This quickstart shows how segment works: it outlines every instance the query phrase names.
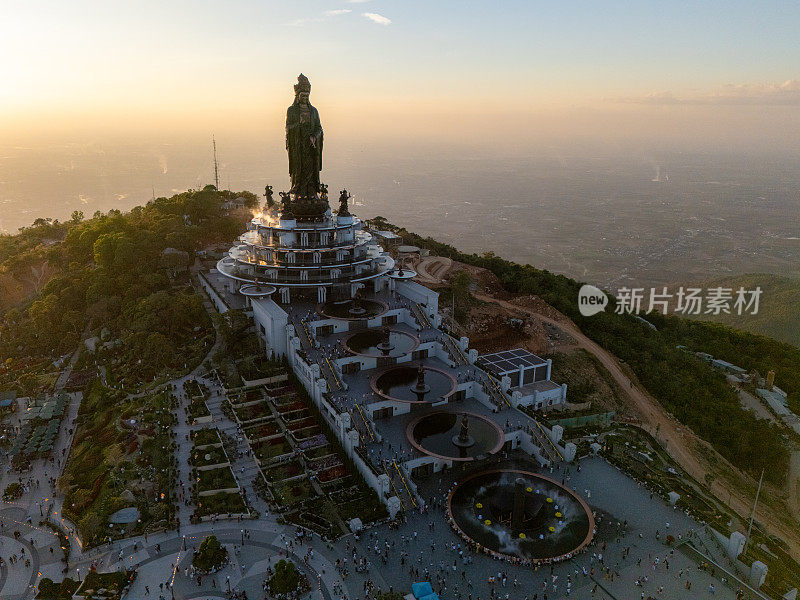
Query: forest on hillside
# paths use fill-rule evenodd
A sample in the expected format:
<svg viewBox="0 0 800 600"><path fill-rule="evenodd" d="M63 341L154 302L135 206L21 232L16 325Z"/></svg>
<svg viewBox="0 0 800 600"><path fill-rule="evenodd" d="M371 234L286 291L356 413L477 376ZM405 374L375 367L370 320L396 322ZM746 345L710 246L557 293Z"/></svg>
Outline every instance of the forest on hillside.
<svg viewBox="0 0 800 600"><path fill-rule="evenodd" d="M257 206L258 198L249 192L222 192L211 186L155 200L125 213L114 210L87 218L77 210L66 223L42 218L13 235L0 235L0 274L32 289L28 298L0 312L0 389L15 389L23 395L46 390L51 383L54 360L76 349L83 336L100 333L114 344L115 366L114 379L132 386L201 360L212 336L210 317L203 308L201 296L194 292L184 263L194 260L195 251L210 244L228 243L241 233L251 213L249 207L237 214L227 214L222 205L227 199L243 196L248 207ZM176 249L178 253L163 253L168 248ZM47 272L45 280L36 277Z"/></svg>

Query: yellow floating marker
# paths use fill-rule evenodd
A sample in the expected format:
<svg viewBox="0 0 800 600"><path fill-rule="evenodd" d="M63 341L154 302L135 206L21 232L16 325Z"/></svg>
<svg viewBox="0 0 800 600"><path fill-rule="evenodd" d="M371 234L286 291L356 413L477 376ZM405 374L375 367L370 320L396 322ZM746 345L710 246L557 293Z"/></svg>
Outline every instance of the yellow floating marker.
<svg viewBox="0 0 800 600"><path fill-rule="evenodd" d="M489 525L491 525L491 520L487 519L483 522L488 526Z"/></svg>
<svg viewBox="0 0 800 600"><path fill-rule="evenodd" d="M552 525L550 528L549 526L549 531L551 532L555 532L555 529Z"/></svg>
<svg viewBox="0 0 800 600"><path fill-rule="evenodd" d="M549 503L552 503L553 501L553 499L549 497L545 500Z"/></svg>
<svg viewBox="0 0 800 600"><path fill-rule="evenodd" d="M477 503L476 506L476 508L480 509L484 508L483 507L482 503Z"/></svg>
<svg viewBox="0 0 800 600"><path fill-rule="evenodd" d="M529 487L526 488L526 491L530 493L531 492L533 491L533 488L529 486Z"/></svg>
<svg viewBox="0 0 800 600"><path fill-rule="evenodd" d="M520 533L519 536L519 538L524 539L526 538L526 534L524 533Z"/></svg>
<svg viewBox="0 0 800 600"><path fill-rule="evenodd" d="M555 516L560 518L561 516L562 518L562 514L561 512L557 512L556 511Z"/></svg>

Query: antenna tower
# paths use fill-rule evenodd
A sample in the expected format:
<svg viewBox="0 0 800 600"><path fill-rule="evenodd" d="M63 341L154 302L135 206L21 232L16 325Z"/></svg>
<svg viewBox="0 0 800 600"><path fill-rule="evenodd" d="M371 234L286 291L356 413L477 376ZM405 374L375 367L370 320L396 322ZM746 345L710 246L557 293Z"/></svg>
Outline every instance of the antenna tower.
<svg viewBox="0 0 800 600"><path fill-rule="evenodd" d="M214 159L215 186L219 191L219 181L218 164L216 152L216 145L215 138L212 134L213 155Z"/></svg>

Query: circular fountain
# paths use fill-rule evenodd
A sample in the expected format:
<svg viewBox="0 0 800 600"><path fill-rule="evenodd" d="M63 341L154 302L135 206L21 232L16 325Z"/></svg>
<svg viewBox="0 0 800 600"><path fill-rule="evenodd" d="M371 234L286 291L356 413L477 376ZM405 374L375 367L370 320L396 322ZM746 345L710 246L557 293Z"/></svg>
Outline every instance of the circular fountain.
<svg viewBox="0 0 800 600"><path fill-rule="evenodd" d="M330 301L324 304L318 305L317 312L325 317L344 320L355 320L370 319L381 315L388 310L388 305L376 300L357 299L353 300L347 300L338 302L334 301Z"/></svg>
<svg viewBox="0 0 800 600"><path fill-rule="evenodd" d="M354 333L344 340L344 344L348 351L354 354L373 357L397 357L405 355L415 350L419 345L419 340L411 334L386 327L382 329L370 329Z"/></svg>
<svg viewBox="0 0 800 600"><path fill-rule="evenodd" d="M502 449L505 439L502 429L491 420L475 413L437 411L415 418L407 427L406 434L410 443L421 453L438 458L455 461L468 461L477 460L497 453Z"/></svg>
<svg viewBox="0 0 800 600"><path fill-rule="evenodd" d="M399 365L387 369L374 376L370 382L373 392L388 400L392 400L411 403L436 402L450 395L456 388L456 380L446 372L432 367L422 366Z"/></svg>
<svg viewBox="0 0 800 600"><path fill-rule="evenodd" d="M448 497L448 514L451 524L461 536L481 550L499 558L506 558L525 564L556 561L571 557L589 543L594 536L595 522L590 508L575 492L551 479L531 472L511 469L483 471L466 477L453 488Z"/></svg>

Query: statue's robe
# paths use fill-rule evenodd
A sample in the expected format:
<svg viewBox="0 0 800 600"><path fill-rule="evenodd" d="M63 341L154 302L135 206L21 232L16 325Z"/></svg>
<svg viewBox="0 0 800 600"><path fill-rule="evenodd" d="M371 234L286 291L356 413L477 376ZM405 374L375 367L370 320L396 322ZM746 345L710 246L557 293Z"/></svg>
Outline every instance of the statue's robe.
<svg viewBox="0 0 800 600"><path fill-rule="evenodd" d="M318 194L320 183L319 174L322 168L323 131L317 109L309 104L309 118L307 122L301 123L301 106L296 102L287 109L286 128L286 144L289 160L289 171L293 193L298 195L308 197ZM312 146L310 139L313 135L317 147Z"/></svg>

